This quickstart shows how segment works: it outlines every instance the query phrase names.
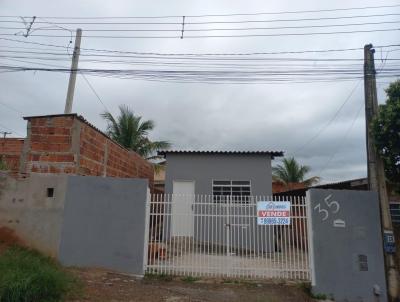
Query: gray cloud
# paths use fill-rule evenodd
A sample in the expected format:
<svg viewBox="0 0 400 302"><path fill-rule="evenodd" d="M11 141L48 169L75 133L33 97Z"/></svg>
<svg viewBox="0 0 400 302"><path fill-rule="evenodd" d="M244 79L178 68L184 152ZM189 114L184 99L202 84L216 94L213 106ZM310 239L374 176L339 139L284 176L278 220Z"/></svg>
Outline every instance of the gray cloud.
<svg viewBox="0 0 400 302"><path fill-rule="evenodd" d="M302 148L332 117L356 85L356 81L300 84L228 85L162 83L86 76L112 113L118 114L118 105L127 104L145 118L154 120L157 126L151 138L170 140L176 149L284 150L312 168L312 174L320 174L326 182L366 176L366 168L364 110L355 116L363 101L363 83L360 84L353 96L343 108L333 123L314 140ZM98 1L17 1L6 0L1 3L2 15L81 16L176 15L215 13L276 11L329 8L333 6L332 1L304 1L296 4L291 1L184 1L173 0L160 2L148 1L102 1L100 6ZM245 52L360 47L369 42L376 44L391 44L398 41L396 32L349 35L228 39L126 40L102 40L83 38L82 47L139 51L178 52ZM68 75L64 74L26 72L0 74L1 102L12 106L28 115L54 114L63 112L68 79ZM77 83L73 110L84 116L101 129L105 129L105 123L99 116L104 109L83 79L79 75ZM0 105L0 124L15 130L14 134L25 133L25 123L19 114ZM30 37L25 40L64 45L68 45L69 39L45 39ZM346 7L377 5L374 1L351 0L346 2ZM318 54L319 58L351 56L347 53L335 54ZM379 85L379 96L381 103L385 96L383 90L388 84ZM1 59L1 64L25 64ZM16 45L0 39L0 46ZM363 54L360 50L352 56L362 58ZM69 66L69 61L53 63ZM81 67L93 66L88 63L81 63ZM394 8L381 12L393 12ZM377 61L378 66L383 62Z"/></svg>

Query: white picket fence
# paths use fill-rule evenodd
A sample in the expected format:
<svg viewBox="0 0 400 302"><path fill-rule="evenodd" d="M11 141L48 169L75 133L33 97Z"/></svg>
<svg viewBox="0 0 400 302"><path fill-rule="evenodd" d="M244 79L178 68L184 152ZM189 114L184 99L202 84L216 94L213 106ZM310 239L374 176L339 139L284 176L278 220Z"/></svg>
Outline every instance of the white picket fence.
<svg viewBox="0 0 400 302"><path fill-rule="evenodd" d="M147 273L192 276L259 279L264 278L278 278L304 280L310 280L310 275L307 216L307 203L305 198L252 196L227 196L158 194L152 195L147 205L148 217L147 261L146 268ZM291 219L290 225L267 226L257 225L257 205L258 201L290 201L291 205L290 213Z"/></svg>

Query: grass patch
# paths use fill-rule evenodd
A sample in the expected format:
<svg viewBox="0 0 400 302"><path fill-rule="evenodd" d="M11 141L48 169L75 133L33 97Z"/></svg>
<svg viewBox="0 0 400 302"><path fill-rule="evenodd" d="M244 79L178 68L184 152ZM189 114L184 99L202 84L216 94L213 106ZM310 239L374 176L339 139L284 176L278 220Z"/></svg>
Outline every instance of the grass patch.
<svg viewBox="0 0 400 302"><path fill-rule="evenodd" d="M308 295L312 298L318 300L325 300L328 298L326 294L318 293L314 293L312 292L312 288L310 283L301 283L300 286L301 289ZM333 300L333 297L330 298Z"/></svg>
<svg viewBox="0 0 400 302"><path fill-rule="evenodd" d="M168 275L163 273L158 274L156 273L146 273L144 277L147 280L167 281L172 281L174 277L172 275Z"/></svg>
<svg viewBox="0 0 400 302"><path fill-rule="evenodd" d="M191 276L187 276L182 278L181 277L181 281L189 283L193 283L199 280L200 280L200 278Z"/></svg>
<svg viewBox="0 0 400 302"><path fill-rule="evenodd" d="M80 285L76 278L72 274L67 272L55 261L52 258L44 256L36 251L16 246L13 246L4 251L0 256L0 302L33 302L35 301L48 302L62 301L71 291L79 291Z"/></svg>
<svg viewBox="0 0 400 302"><path fill-rule="evenodd" d="M223 279L222 282L224 284L236 284L236 285L240 284L240 281L236 279Z"/></svg>

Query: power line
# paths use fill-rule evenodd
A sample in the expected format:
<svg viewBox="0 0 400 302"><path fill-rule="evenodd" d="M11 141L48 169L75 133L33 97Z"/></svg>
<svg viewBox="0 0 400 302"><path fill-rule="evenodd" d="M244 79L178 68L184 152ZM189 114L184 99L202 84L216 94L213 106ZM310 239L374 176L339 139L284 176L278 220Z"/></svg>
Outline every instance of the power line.
<svg viewBox="0 0 400 302"><path fill-rule="evenodd" d="M337 149L333 152L326 163L319 172L318 175L321 175L323 171L327 170L326 169L337 154L343 145L345 145L344 142L347 141L347 138L353 127L361 111L364 106L364 103L362 103L357 111L357 112L352 122L340 141L342 143L338 144L338 145Z"/></svg>
<svg viewBox="0 0 400 302"><path fill-rule="evenodd" d="M245 16L269 15L288 14L308 13L341 11L358 10L375 9L388 8L399 7L400 5L396 4L394 5L372 6L341 8L340 8L313 10L282 11L274 12L248 13L242 13L220 14L214 14L192 15L184 15L190 18L215 17ZM178 18L183 16L173 15L165 15L163 16L119 16L109 17L111 16L103 17L74 17L52 16L39 17L37 18L56 19L148 19L155 18L153 19L172 18ZM16 18L21 16L6 16L2 15L0 18ZM28 18L32 16L24 16L24 18Z"/></svg>
<svg viewBox="0 0 400 302"><path fill-rule="evenodd" d="M107 112L111 112L110 111L107 107L102 100L99 95L89 81L84 74L80 72L80 76L81 74L83 78L91 90L95 95L98 100L103 106Z"/></svg>
<svg viewBox="0 0 400 302"><path fill-rule="evenodd" d="M2 124L0 124L0 128L1 126L2 128L7 130L10 131L11 131L16 134L21 136L25 136L20 133Z"/></svg>
<svg viewBox="0 0 400 302"><path fill-rule="evenodd" d="M81 50L101 52L119 53L126 54L144 55L167 56L239 56L262 55L289 54L317 53L336 52L355 51L359 50L363 50L363 47L355 47L353 48L331 49L299 50L301 51L287 51L265 52L258 52L236 53L170 53L148 52L126 51L105 49L87 48L81 48ZM37 45L42 46L60 48L67 48L66 46L62 45L49 44L30 41L25 41L7 38L0 37L0 40L4 40L18 43L29 44ZM376 48L383 48L396 47L400 46L400 44L390 44L388 45L373 46Z"/></svg>
<svg viewBox="0 0 400 302"><path fill-rule="evenodd" d="M361 30L343 31L321 32L295 33L264 34L255 34L221 35L187 35L183 38L189 39L198 38L235 38L258 37L272 37L295 36L304 36L323 35L346 34L363 33L378 32L399 31L400 28L391 28L387 29L381 29ZM127 36L97 35L85 35L85 38L118 39L177 39L181 39L181 35L173 36ZM55 35L37 34L33 34L29 36L40 37L63 38L71 38L67 35ZM15 36L15 34L0 34L0 36Z"/></svg>
<svg viewBox="0 0 400 302"><path fill-rule="evenodd" d="M17 114L23 115L23 113L19 110L9 105L2 102L0 102L0 106L1 105L13 111L19 113Z"/></svg>
<svg viewBox="0 0 400 302"><path fill-rule="evenodd" d="M311 18L284 19L255 20L246 20L224 21L211 21L189 22L185 22L185 25L217 24L232 24L255 23L262 23L285 22L312 21L331 20L349 19L362 18L381 17L394 16L399 16L400 14L396 13L388 13L386 14L358 15L348 16L327 17ZM182 25L182 21L178 22L53 22L50 24L57 25ZM23 23L22 21L4 20L0 20L0 23ZM49 24L49 21L35 21L35 24ZM179 18L183 18L180 15Z"/></svg>
<svg viewBox="0 0 400 302"><path fill-rule="evenodd" d="M298 84L322 82L337 82L338 80L343 81L355 81L351 78L349 79L336 79L328 80L330 79L310 80L288 80L280 82L275 81L271 83L269 82L255 82L251 84L285 84L289 83ZM190 81L168 80L164 80L160 78L156 79L151 79L149 78L145 80L152 82L153 81L159 82L180 83L189 83L212 84L233 84L232 82L228 82L220 81L216 82L203 80ZM18 60L14 59L6 59L9 60L17 61L19 62L30 63L43 66L58 67L63 67L63 66L51 64L39 63L35 62ZM94 74L90 74L91 76L107 78L112 77L108 75ZM241 81L235 81L234 84L249 84L249 82ZM112 76L114 78L126 79L126 77ZM357 78L358 80L361 76Z"/></svg>
<svg viewBox="0 0 400 302"><path fill-rule="evenodd" d="M227 61L250 62L313 62L311 63L320 62L360 62L363 60L359 58L314 58L292 57L217 57L193 57L189 56L175 57L146 56L128 55L113 55L91 54L87 54L83 53L82 56L88 58L92 57L99 58L125 58L141 60L146 59L159 60L152 62L157 62L163 60L166 62L177 62L181 61L186 62L223 62ZM23 58L28 58L48 60L59 60L66 56L66 54L62 53L27 52L15 52L11 51L11 54L0 55L0 57ZM400 58L391 58L386 61L400 61ZM35 57L29 56L29 54L40 55ZM0 51L0 53L4 52L6 51Z"/></svg>
<svg viewBox="0 0 400 302"><path fill-rule="evenodd" d="M358 23L336 24L313 25L293 26L264 27L256 27L234 28L216 28L194 29L185 29L184 32L199 32L222 31L240 31L263 30L270 30L293 29L318 28L339 27L356 26L389 24L398 24L400 21L382 21L380 22L370 22ZM85 32L181 32L182 28L172 29L125 29L85 29ZM66 30L63 28L38 28L33 31L61 31ZM0 29L5 30L23 30L26 28L14 27L0 27Z"/></svg>
<svg viewBox="0 0 400 302"><path fill-rule="evenodd" d="M311 70L299 70L294 72L276 71L260 71L210 70L199 71L197 70L157 70L135 69L78 69L77 71L87 74L121 78L164 81L179 82L186 83L190 82L194 83L203 82L227 82L234 83L238 82L243 83L269 82L270 83L294 81L310 81L317 82L321 80L341 80L360 79L362 76L359 70L350 70L345 72L341 71L331 71L314 72ZM43 68L33 67L9 66L0 66L0 69L24 71L41 71L69 73L71 69L63 68ZM388 69L380 73L380 78L399 76L400 72L399 69Z"/></svg>
<svg viewBox="0 0 400 302"><path fill-rule="evenodd" d="M302 150L307 146L308 146L324 132L332 123L337 117L341 111L347 103L351 98L359 85L360 85L361 81L362 80L359 80L341 105L335 113L331 118L325 125L320 128L318 132L303 144L297 149L293 152L296 153Z"/></svg>

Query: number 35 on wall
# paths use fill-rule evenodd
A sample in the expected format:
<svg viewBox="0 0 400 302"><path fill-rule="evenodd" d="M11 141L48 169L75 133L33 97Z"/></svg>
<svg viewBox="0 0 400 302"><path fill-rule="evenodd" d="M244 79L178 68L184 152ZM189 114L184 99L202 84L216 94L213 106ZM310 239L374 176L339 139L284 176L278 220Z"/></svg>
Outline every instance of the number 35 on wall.
<svg viewBox="0 0 400 302"><path fill-rule="evenodd" d="M314 208L314 210L318 210L318 213L323 214L322 221L326 221L324 220L328 219L330 213L335 214L339 212L340 208L340 206L338 202L334 200L329 201L332 197L332 194L329 194L328 196L324 198L324 202L329 209L329 212L327 209L323 209L321 206L321 203L318 203Z"/></svg>

